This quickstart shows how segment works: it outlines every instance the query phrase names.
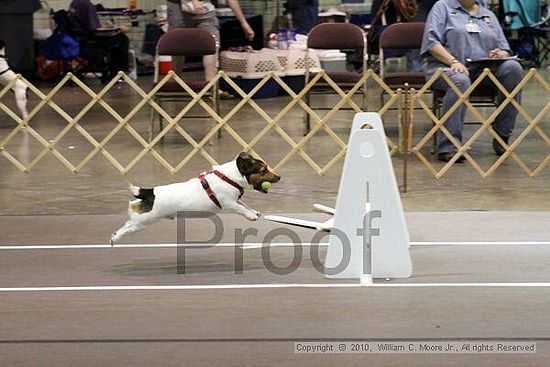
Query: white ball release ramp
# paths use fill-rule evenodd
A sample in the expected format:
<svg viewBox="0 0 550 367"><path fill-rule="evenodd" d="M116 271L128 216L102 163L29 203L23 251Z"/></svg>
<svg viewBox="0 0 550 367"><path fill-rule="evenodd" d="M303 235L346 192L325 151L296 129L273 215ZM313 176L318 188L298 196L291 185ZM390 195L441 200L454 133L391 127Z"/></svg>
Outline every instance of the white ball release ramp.
<svg viewBox="0 0 550 367"><path fill-rule="evenodd" d="M366 275L373 278L406 278L411 276L412 266L409 251L409 236L384 130L380 116L376 113L357 113L354 118L340 183L335 210L333 230L331 232L325 263L325 273L327 278L362 278ZM345 251L339 236L347 237L350 247ZM364 237L362 230L366 226L366 234Z"/></svg>

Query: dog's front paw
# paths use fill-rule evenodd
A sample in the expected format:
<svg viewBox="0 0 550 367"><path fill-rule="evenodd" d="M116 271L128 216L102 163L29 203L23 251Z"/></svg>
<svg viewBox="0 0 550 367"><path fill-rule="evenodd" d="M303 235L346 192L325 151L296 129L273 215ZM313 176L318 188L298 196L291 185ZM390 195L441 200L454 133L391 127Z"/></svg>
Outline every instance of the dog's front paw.
<svg viewBox="0 0 550 367"><path fill-rule="evenodd" d="M260 212L255 211L251 211L250 213L246 215L247 219L251 220L252 221L256 221L260 218L261 214Z"/></svg>
<svg viewBox="0 0 550 367"><path fill-rule="evenodd" d="M111 236L109 240L110 246L113 247L114 247L115 242L117 233L115 231Z"/></svg>
<svg viewBox="0 0 550 367"><path fill-rule="evenodd" d="M260 219L260 218L262 215L263 214L255 210L253 210L252 213L254 213L253 219L251 220L256 220Z"/></svg>

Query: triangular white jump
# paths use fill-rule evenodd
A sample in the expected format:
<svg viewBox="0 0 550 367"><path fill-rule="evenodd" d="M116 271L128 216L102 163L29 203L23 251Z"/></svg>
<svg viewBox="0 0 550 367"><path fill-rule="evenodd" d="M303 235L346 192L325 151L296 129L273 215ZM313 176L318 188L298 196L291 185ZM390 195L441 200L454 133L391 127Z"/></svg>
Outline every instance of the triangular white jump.
<svg viewBox="0 0 550 367"><path fill-rule="evenodd" d="M325 262L325 275L330 278L358 278L364 280L374 278L406 278L412 274L412 266L409 251L409 236L384 130L380 116L375 113L357 113L354 118L339 188L335 210L319 204L314 205L318 209L335 215L328 222L315 222L277 216L266 216L265 219L283 223L313 228L320 230L331 230L330 240Z"/></svg>

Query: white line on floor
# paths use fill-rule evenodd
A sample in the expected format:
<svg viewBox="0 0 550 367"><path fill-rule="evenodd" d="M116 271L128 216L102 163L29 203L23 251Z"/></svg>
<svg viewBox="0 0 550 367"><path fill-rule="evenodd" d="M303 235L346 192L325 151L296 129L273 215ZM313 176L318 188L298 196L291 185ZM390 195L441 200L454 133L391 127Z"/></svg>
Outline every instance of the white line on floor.
<svg viewBox="0 0 550 367"><path fill-rule="evenodd" d="M193 285L174 285L156 286L152 285L140 286L94 286L40 287L24 287L0 288L0 292L41 292L64 291L99 291L146 290L216 290L239 289L256 289L279 288L339 288L360 287L360 283L353 283L317 284L313 283L311 284L249 284Z"/></svg>
<svg viewBox="0 0 550 367"><path fill-rule="evenodd" d="M239 246L245 248L257 248L267 245L260 243L247 243L238 245L233 243L220 243L215 245L211 244L190 243L184 244L173 244L117 244L113 246L106 244L73 245L10 245L0 246L0 250L35 250L80 249L100 249L123 248L175 248L179 247L194 248L192 247L201 248L226 247L233 248ZM268 246L287 247L294 247L295 243L273 243ZM327 246L329 243L310 244L312 243L302 243L303 247L312 246Z"/></svg>
<svg viewBox="0 0 550 367"><path fill-rule="evenodd" d="M530 283L526 282L513 282L509 283L499 282L493 283L489 282L483 283L469 282L471 283L396 283L374 284L375 287L404 287L402 288L411 287L509 287L550 287L550 282L534 282Z"/></svg>
<svg viewBox="0 0 550 367"><path fill-rule="evenodd" d="M118 244L112 247L108 244L70 245L0 245L0 250L54 250L58 249L62 250L73 249L99 249L122 248L159 248L196 247L211 248L215 245L194 243L182 244L173 244ZM424 241L420 242L411 242L410 246L523 246L527 245L532 246L545 246L550 245L550 241L455 241ZM257 249L263 246L280 247L294 247L295 243L273 243L269 244L257 243L246 243L239 246L245 249ZM306 247L315 246L325 247L329 244L323 241L322 243L303 243L300 245ZM228 247L233 248L237 246L235 243L219 243L214 247Z"/></svg>
<svg viewBox="0 0 550 367"><path fill-rule="evenodd" d="M357 288L361 287L388 288L418 288L422 287L429 288L464 287L475 287L520 288L524 287L533 288L545 288L550 287L550 282L533 283L375 283L370 286L363 286L358 283L337 283L333 284L327 283L315 284L317 283L305 284L244 284L210 285L174 285L156 286L152 285L140 286L85 286L31 287L11 287L0 288L0 292L48 292L71 291L150 291L183 290L224 290L247 289L263 289L286 288Z"/></svg>
<svg viewBox="0 0 550 367"><path fill-rule="evenodd" d="M550 245L550 241L428 241L426 242L411 242L410 245L413 246L476 246L499 246L532 245Z"/></svg>

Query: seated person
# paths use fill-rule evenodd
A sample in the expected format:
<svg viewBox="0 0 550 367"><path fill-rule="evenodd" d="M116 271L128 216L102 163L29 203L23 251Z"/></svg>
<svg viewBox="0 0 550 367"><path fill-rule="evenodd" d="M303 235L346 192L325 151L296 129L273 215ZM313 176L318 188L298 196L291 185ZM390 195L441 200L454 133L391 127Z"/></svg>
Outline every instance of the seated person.
<svg viewBox="0 0 550 367"><path fill-rule="evenodd" d="M203 28L214 36L219 48L220 40L219 23L213 2L197 0L167 0L167 10L169 29L182 28ZM245 34L245 37L251 42L254 38L254 31L248 23L243 13L238 0L227 0L227 4L240 24ZM216 55L207 55L203 57L203 64L205 72L205 79L209 80L213 79L216 73L216 63L217 65ZM176 70L182 70L182 58L178 58L176 62Z"/></svg>
<svg viewBox="0 0 550 367"><path fill-rule="evenodd" d="M523 78L522 66L515 60L506 60L511 54L510 47L495 15L475 0L439 0L433 7L428 16L420 55L425 57L424 69L427 77L431 77L438 68L443 68L445 73L462 93L470 87L471 83L487 66L508 91L512 91ZM493 129L507 144L512 133L518 111L510 102L496 118L493 124ZM462 143L462 132L467 105L461 104L443 124L458 141ZM440 132L437 137L437 156L439 160L448 162L457 150L444 133ZM434 83L433 88L445 91L442 106L443 115L458 101L458 96L444 80L440 78ZM493 149L497 155L503 155L505 148L493 139ZM468 64L467 59L475 60L489 57L495 61ZM494 87L490 80L485 78L481 85ZM513 97L519 103L521 98L520 92ZM463 155L456 162L464 161Z"/></svg>
<svg viewBox="0 0 550 367"><path fill-rule="evenodd" d="M72 0L69 9L69 16L73 29L73 36L80 42L85 44L92 41L97 45L108 50L110 57L110 63L108 66L108 72L102 76L102 81L106 82L112 79L118 71L128 71L128 52L129 42L128 37L123 33L128 31L127 27L116 28L112 25L108 24L102 27L100 23L96 8L89 0ZM111 32L104 32L110 30Z"/></svg>

